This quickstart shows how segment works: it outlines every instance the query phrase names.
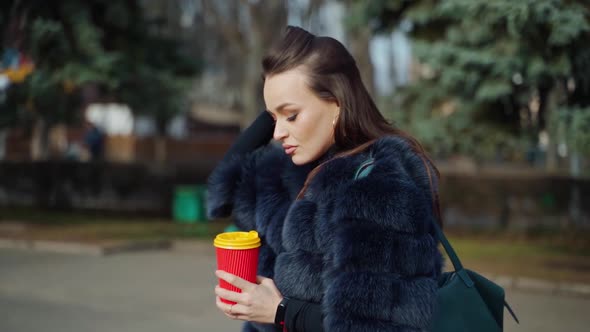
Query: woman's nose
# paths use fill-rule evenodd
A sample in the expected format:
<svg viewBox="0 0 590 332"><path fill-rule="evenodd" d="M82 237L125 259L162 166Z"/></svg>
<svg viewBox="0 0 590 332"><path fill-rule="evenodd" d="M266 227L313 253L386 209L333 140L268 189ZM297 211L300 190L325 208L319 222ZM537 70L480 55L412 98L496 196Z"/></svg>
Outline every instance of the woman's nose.
<svg viewBox="0 0 590 332"><path fill-rule="evenodd" d="M281 123L280 125L280 121L275 122L275 126L273 134L273 138L278 141L282 141L287 135L287 131Z"/></svg>

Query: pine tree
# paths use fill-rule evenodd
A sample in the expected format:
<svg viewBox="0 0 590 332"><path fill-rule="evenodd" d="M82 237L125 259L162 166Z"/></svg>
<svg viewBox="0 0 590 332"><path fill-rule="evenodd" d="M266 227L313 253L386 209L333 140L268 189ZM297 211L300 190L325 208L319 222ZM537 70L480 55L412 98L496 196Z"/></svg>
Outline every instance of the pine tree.
<svg viewBox="0 0 590 332"><path fill-rule="evenodd" d="M523 144L535 144L541 132L549 132L551 144L556 141L554 125L549 122L559 106L567 113L583 118L590 109L590 5L585 1L545 0L416 0L379 0L365 3L357 13L376 30L394 28L402 20L409 20L413 25L414 53L421 63L417 75L420 79L401 93L403 97L394 116L402 124L408 126L436 151L442 154L453 152L466 153L481 158L489 158L497 154L499 147L514 151L524 150ZM581 129L576 135L584 135L588 130ZM577 141L586 141L582 136Z"/></svg>
<svg viewBox="0 0 590 332"><path fill-rule="evenodd" d="M10 47L33 59L35 70L22 82L8 87L6 100L0 104L0 113L5 125L22 125L22 121L27 119L43 124L44 129L56 122L72 123L81 120L79 109L83 87L96 86L102 96L108 96L118 102L128 104L135 113L148 114L156 119L161 133L171 117L182 110L182 104L189 81L199 69L196 62L182 53L179 43L174 39L157 33L157 26L145 20L138 1L114 0L95 0L83 1L67 0L57 1L16 0L3 2L0 6L0 30L2 34L2 53Z"/></svg>

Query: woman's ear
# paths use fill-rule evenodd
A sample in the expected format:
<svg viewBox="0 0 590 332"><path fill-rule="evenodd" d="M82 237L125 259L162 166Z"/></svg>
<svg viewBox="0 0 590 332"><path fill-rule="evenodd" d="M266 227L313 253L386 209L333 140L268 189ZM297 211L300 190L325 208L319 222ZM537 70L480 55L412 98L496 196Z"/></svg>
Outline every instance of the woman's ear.
<svg viewBox="0 0 590 332"><path fill-rule="evenodd" d="M332 125L335 126L338 120L340 113L340 108L338 108L340 107L336 108L333 120Z"/></svg>
<svg viewBox="0 0 590 332"><path fill-rule="evenodd" d="M334 97L334 102L338 108L339 110L340 108L340 102L335 98Z"/></svg>

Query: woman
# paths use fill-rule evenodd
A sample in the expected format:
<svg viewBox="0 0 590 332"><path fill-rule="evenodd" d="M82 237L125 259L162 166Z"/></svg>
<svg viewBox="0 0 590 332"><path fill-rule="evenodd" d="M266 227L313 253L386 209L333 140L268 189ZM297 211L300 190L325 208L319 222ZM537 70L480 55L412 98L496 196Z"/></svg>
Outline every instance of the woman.
<svg viewBox="0 0 590 332"><path fill-rule="evenodd" d="M211 217L225 217L233 212L237 226L244 230L257 229L262 239L257 283L250 283L223 271L216 271L216 276L242 289L241 294L216 287L217 305L228 317L246 321L243 331L418 331L428 328L436 300L437 279L441 270L442 262L432 224L436 216L436 180L428 175L437 173L418 142L391 125L382 116L363 85L355 61L342 44L330 37L317 37L300 28L288 27L283 38L263 59L264 97L267 109L241 136L209 178L208 212ZM366 177L354 178L360 164L373 159L373 168ZM232 305L221 302L220 297L237 303ZM266 144L271 137L281 145Z"/></svg>

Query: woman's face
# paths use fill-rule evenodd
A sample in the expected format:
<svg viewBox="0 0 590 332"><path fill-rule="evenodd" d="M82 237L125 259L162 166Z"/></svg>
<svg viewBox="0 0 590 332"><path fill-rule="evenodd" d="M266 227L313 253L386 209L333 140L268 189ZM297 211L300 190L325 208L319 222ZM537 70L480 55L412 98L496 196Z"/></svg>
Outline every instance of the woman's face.
<svg viewBox="0 0 590 332"><path fill-rule="evenodd" d="M306 77L301 69L296 68L285 72L266 77L264 87L264 97L267 110L273 117L276 123L273 138L282 143L286 154L290 155L294 164L301 165L314 161L323 155L334 142L334 125L340 109L336 101L327 101L319 98L310 90L305 81Z"/></svg>

